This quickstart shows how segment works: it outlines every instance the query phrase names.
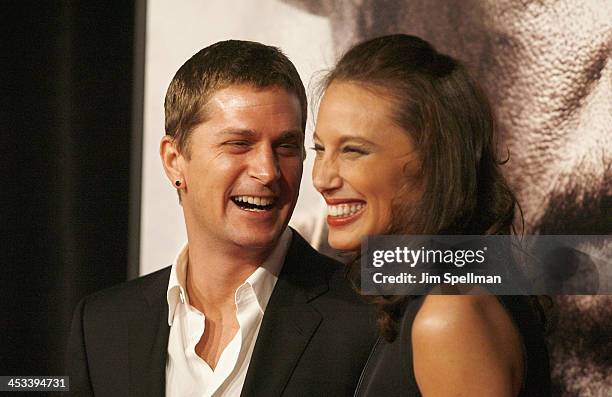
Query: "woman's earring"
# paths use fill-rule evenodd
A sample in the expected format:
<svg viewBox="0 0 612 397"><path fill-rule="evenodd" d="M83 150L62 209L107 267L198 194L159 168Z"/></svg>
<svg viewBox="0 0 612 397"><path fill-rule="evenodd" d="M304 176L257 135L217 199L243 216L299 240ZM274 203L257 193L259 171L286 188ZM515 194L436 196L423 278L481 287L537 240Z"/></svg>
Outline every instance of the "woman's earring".
<svg viewBox="0 0 612 397"><path fill-rule="evenodd" d="M180 180L176 180L175 182L175 186L178 187L182 186L181 185L181 181Z"/></svg>

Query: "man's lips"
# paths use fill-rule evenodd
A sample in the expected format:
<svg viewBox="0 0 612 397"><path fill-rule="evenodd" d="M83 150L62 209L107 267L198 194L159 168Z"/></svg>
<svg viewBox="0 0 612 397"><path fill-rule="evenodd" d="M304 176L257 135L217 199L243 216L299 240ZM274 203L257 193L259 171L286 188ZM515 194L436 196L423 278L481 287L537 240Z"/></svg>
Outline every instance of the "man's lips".
<svg viewBox="0 0 612 397"><path fill-rule="evenodd" d="M242 209L245 210L255 212L261 212L268 211L274 208L278 201L277 197L273 196L242 195L236 195L231 197L232 202Z"/></svg>
<svg viewBox="0 0 612 397"><path fill-rule="evenodd" d="M245 203L252 204L260 206L264 206L273 205L276 201L277 198L274 196L269 196L247 195L235 195L237 196L232 196L232 200L237 203Z"/></svg>

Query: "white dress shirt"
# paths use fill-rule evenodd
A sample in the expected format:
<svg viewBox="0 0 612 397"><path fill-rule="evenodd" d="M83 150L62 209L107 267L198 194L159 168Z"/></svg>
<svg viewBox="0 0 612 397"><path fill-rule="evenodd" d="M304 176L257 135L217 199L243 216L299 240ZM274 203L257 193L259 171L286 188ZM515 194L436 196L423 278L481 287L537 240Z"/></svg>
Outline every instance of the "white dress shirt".
<svg viewBox="0 0 612 397"><path fill-rule="evenodd" d="M198 310L190 305L186 287L186 278L188 262L188 244L180 251L172 267L167 293L168 312L168 321L170 329L166 367L166 397L181 397L196 396L201 397L239 396L243 387L246 375L263 316L284 261L292 236L292 231L288 227L283 233L271 255L247 279L235 292L236 311L239 328L236 334L223 351L214 370L196 354L195 347L205 331L205 316Z"/></svg>

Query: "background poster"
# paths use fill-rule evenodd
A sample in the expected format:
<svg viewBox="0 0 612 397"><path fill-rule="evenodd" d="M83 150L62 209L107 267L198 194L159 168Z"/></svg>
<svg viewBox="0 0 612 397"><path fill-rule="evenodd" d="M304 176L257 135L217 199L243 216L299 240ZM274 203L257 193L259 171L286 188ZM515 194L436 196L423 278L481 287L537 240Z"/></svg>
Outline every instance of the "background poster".
<svg viewBox="0 0 612 397"><path fill-rule="evenodd" d="M488 91L496 110L503 143L509 155L506 173L520 200L530 234L611 234L612 122L612 5L609 0L354 0L167 1L158 0L110 1L106 0L46 2L22 0L5 3L3 15L2 107L3 178L1 214L3 237L0 312L0 375L62 375L64 371L65 347L75 306L86 295L169 264L185 237L175 192L163 176L156 149L163 132L163 95L174 72L193 53L214 41L232 38L256 40L281 47L296 64L307 86L316 72L332 65L345 48L362 39L388 33L404 32L423 36L439 49L463 60ZM612 299L608 296L558 296L550 318L553 326L549 337L557 396L606 396L612 394ZM320 199L310 186L311 154L307 161L300 199L293 223L315 243L325 240ZM583 250L599 255L610 255L611 247L591 246ZM312 116L308 123L307 140L312 132Z"/></svg>

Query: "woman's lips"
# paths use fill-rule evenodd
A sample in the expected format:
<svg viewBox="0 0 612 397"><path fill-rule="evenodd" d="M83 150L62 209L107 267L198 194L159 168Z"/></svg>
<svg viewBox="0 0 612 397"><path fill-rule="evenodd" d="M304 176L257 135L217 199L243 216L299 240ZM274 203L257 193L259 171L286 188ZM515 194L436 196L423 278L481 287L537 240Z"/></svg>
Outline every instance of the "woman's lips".
<svg viewBox="0 0 612 397"><path fill-rule="evenodd" d="M327 200L328 206L328 211L327 222L330 227L339 227L347 225L358 219L363 213L365 211L366 203L362 201L351 201Z"/></svg>

